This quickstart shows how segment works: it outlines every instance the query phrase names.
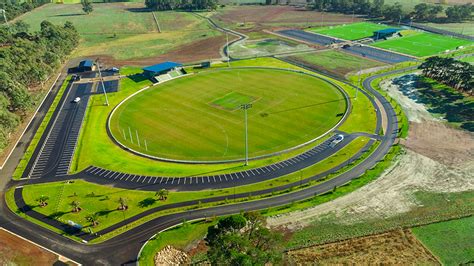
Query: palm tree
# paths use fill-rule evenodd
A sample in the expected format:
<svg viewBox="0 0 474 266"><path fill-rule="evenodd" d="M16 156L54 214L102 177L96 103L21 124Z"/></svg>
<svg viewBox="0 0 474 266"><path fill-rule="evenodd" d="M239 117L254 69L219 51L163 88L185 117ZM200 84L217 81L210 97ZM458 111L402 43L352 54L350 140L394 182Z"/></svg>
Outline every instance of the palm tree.
<svg viewBox="0 0 474 266"><path fill-rule="evenodd" d="M155 196L158 196L160 200L166 200L169 193L169 191L165 189L162 189L155 193Z"/></svg>
<svg viewBox="0 0 474 266"><path fill-rule="evenodd" d="M82 210L80 206L80 202L75 200L73 201L72 201L70 205L71 205L73 209L72 208L72 212L78 212Z"/></svg>
<svg viewBox="0 0 474 266"><path fill-rule="evenodd" d="M40 207L44 207L48 205L47 200L49 200L49 197L44 195L42 195L35 201L39 202L40 206Z"/></svg>
<svg viewBox="0 0 474 266"><path fill-rule="evenodd" d="M118 201L118 202L120 205L118 209L121 210L126 210L128 209L127 200L128 199L124 198L120 197Z"/></svg>
<svg viewBox="0 0 474 266"><path fill-rule="evenodd" d="M92 225L94 227L98 225L98 221L99 215L96 213L92 213L94 214L90 214L86 216L87 221L89 221Z"/></svg>

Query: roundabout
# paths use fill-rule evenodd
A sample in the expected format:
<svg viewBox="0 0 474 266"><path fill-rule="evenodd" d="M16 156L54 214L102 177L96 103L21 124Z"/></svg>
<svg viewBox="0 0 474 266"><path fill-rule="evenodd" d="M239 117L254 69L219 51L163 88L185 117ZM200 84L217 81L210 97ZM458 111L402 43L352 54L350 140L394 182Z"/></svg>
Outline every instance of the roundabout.
<svg viewBox="0 0 474 266"><path fill-rule="evenodd" d="M244 104L253 104L248 112L249 158L258 159L284 153L314 142L336 128L345 117L350 103L343 89L332 83L310 74L289 70L265 67L249 67L204 71L174 79L158 85L138 91L121 102L115 107L108 120L108 129L114 141L128 151L153 159L176 162L195 163L214 163L233 162L243 160L245 145L245 134L244 111L239 108Z"/></svg>

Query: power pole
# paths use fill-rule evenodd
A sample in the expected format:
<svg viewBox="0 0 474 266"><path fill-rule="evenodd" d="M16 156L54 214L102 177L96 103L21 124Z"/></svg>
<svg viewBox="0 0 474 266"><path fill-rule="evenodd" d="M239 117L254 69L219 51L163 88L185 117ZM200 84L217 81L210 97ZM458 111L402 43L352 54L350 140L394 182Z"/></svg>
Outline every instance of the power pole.
<svg viewBox="0 0 474 266"><path fill-rule="evenodd" d="M96 65L98 69L100 81L102 86L103 92L104 93L106 102L105 101L106 106L109 106L108 98L106 92L103 80L101 73L100 66L98 58L96 61Z"/></svg>
<svg viewBox="0 0 474 266"><path fill-rule="evenodd" d="M248 103L246 104L244 104L240 105L240 108L244 110L245 118L245 166L249 165L248 164L248 121L247 110L251 108L252 108L252 104Z"/></svg>

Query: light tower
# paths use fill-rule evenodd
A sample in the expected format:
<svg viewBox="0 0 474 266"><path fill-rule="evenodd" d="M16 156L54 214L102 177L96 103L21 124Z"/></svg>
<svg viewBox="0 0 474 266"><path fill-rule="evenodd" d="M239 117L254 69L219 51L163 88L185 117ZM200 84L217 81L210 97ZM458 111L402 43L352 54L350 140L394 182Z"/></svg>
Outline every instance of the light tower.
<svg viewBox="0 0 474 266"><path fill-rule="evenodd" d="M253 107L251 103L246 103L248 104L244 104L240 105L240 109L242 109L244 110L245 118L245 164L247 167L248 163L248 127L247 110Z"/></svg>

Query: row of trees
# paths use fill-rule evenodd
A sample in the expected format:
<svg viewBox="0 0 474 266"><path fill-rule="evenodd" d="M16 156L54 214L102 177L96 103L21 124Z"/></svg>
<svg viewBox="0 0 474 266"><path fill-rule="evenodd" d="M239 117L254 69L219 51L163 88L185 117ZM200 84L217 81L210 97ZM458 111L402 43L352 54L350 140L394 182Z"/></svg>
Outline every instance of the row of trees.
<svg viewBox="0 0 474 266"><path fill-rule="evenodd" d="M4 9L6 14L7 19L10 20L20 15L29 11L46 3L50 3L50 1L48 0L33 0L22 2L21 2L14 0L5 0L0 2L0 8ZM3 17L0 17L1 19L0 24L4 22Z"/></svg>
<svg viewBox="0 0 474 266"><path fill-rule="evenodd" d="M452 58L445 58L436 56L429 58L419 66L425 76L452 87L462 92L469 93L471 96L474 92L474 66L466 62L459 61Z"/></svg>
<svg viewBox="0 0 474 266"><path fill-rule="evenodd" d="M35 33L30 33L28 29L28 25L21 21L8 26L4 24L0 26L0 138L0 151L5 148L10 134L17 127L24 117L26 112L34 103L34 96L29 92L28 88L37 87L42 84L53 72L76 46L80 37L71 22L66 22L64 26L56 26L47 21L42 21L40 31Z"/></svg>
<svg viewBox="0 0 474 266"><path fill-rule="evenodd" d="M423 3L416 5L413 11L407 13L399 2L392 5L386 5L383 0L308 0L307 1L308 8L319 11L325 11L349 14L358 14L376 18L383 17L387 20L396 21L413 19L420 22L429 21L439 21L440 19L438 15L443 11L443 7L438 5L430 5ZM440 20L446 20L450 22L459 22L473 18L471 15L474 11L474 7L470 4L451 6L446 9L446 18Z"/></svg>
<svg viewBox="0 0 474 266"><path fill-rule="evenodd" d="M154 10L171 10L175 9L192 10L212 10L216 9L218 4L217 0L145 0L145 4L147 8Z"/></svg>
<svg viewBox="0 0 474 266"><path fill-rule="evenodd" d="M207 255L209 262L213 265L274 265L279 263L282 257L282 235L276 232L273 232L265 226L265 219L259 212L248 212L244 214L234 215L219 219L217 225L209 227L207 235L205 239L209 248Z"/></svg>

